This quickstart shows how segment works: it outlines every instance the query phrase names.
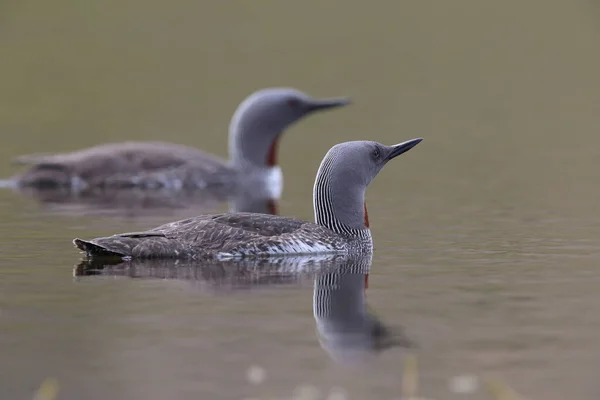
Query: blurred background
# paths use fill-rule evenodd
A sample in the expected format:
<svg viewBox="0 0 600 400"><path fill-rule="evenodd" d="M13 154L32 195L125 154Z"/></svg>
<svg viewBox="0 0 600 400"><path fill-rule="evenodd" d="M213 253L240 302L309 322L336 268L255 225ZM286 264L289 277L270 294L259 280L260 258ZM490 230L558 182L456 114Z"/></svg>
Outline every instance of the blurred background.
<svg viewBox="0 0 600 400"><path fill-rule="evenodd" d="M116 140L164 140L196 147L226 157L228 121L239 102L257 88L289 85L315 96L352 96L353 106L304 120L290 128L281 141L279 157L286 181L279 214L311 220L313 176L326 150L340 141L367 139L391 144L422 136L423 143L387 167L368 189L369 214L376 247L367 295L370 305L389 323L402 326L419 345L420 395L429 399L488 398L482 387L467 395L448 383L458 376L500 376L529 399L597 399L600 393L597 375L600 365L597 262L600 258L599 180L600 144L600 6L593 1L441 0L378 1L141 1L5 0L0 6L0 178L19 171L9 161L19 154L68 151ZM62 387L59 398L206 399L268 398L289 396L298 385L313 384L326 394L333 387L343 387L349 399L399 399L403 351L385 352L367 367L346 368L335 364L319 346L314 330L311 283L218 295L177 280L94 279L72 280L72 269L79 257L69 241L146 228L171 220L170 216L107 218L46 212L38 202L5 189L0 195L0 398L29 398L45 377L54 375ZM260 391L246 381L245 370L256 363L268 372Z"/></svg>

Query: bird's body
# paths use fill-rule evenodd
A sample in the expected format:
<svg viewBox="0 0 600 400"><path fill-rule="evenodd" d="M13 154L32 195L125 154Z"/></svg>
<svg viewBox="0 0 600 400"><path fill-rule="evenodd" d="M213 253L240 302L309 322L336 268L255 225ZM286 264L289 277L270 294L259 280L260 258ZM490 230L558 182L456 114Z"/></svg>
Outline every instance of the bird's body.
<svg viewBox="0 0 600 400"><path fill-rule="evenodd" d="M205 215L169 223L144 232L139 232L120 234L87 242L76 239L76 245L89 253L102 253L121 257L144 258L219 259L258 256L281 256L289 254L336 253L355 253L369 252L373 249L369 234L363 238L356 238L340 235L323 226L297 219L272 215L251 213L229 213L226 214Z"/></svg>
<svg viewBox="0 0 600 400"><path fill-rule="evenodd" d="M276 205L282 191L283 181L281 168L277 166L263 169L255 169L242 174L226 160L190 147L161 142L127 142L106 144L75 152L51 155L38 155L23 157L19 162L33 164L32 168L19 178L21 192L37 199L49 209L61 208L70 213L99 213L139 215L158 210L167 211L175 209L199 212L209 212L225 201L230 202L230 211L255 212L277 214Z"/></svg>
<svg viewBox="0 0 600 400"><path fill-rule="evenodd" d="M74 189L82 189L91 187L120 188L140 187L145 188L202 188L213 186L230 184L236 180L236 171L225 160L194 148L176 144L161 142L133 142L110 143L68 153L31 155L18 157L15 163L31 165L31 169L17 178L21 186L51 186L70 187Z"/></svg>
<svg viewBox="0 0 600 400"><path fill-rule="evenodd" d="M68 188L74 191L82 191L100 188L124 188L165 189L172 190L225 188L231 190L252 188L253 191L267 191L279 197L283 183L281 171L277 163L277 143L285 129L302 118L317 111L330 109L350 104L347 98L314 99L297 90L289 88L266 88L253 93L240 103L231 120L229 128L229 161L192 147L164 142L135 142L109 143L67 153L26 155L17 158L14 163L30 165L30 169L12 178L16 187Z"/></svg>
<svg viewBox="0 0 600 400"><path fill-rule="evenodd" d="M259 257L322 253L359 254L372 253L373 246L364 197L366 187L389 160L409 150L422 140L414 139L394 146L385 146L379 143L363 141L342 143L335 146L326 154L317 173L313 194L315 223L285 217L251 213L234 213L200 216L170 223L147 231L121 234L87 241L75 238L74 244L90 256L106 256L126 258L178 258L187 259L216 258Z"/></svg>

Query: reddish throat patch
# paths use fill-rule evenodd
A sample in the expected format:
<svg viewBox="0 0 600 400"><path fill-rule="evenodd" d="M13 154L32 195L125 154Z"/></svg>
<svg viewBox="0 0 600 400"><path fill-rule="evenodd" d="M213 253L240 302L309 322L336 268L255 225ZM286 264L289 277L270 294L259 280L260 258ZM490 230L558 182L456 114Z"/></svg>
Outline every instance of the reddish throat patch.
<svg viewBox="0 0 600 400"><path fill-rule="evenodd" d="M278 137L274 139L269 148L267 155L266 163L268 167L273 167L277 165L277 156L278 142L279 138Z"/></svg>
<svg viewBox="0 0 600 400"><path fill-rule="evenodd" d="M366 201L364 204L364 226L368 228L369 228L370 225L369 224L368 212L366 204Z"/></svg>
<svg viewBox="0 0 600 400"><path fill-rule="evenodd" d="M269 213L270 214L274 215L278 215L278 203L274 200L267 200L267 209Z"/></svg>

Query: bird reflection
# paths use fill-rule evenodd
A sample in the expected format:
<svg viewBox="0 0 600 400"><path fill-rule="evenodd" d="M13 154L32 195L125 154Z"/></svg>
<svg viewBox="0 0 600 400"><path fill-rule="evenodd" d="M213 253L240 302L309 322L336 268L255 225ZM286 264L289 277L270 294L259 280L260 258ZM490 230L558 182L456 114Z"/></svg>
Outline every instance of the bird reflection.
<svg viewBox="0 0 600 400"><path fill-rule="evenodd" d="M177 191L156 189L150 190L135 188L98 188L74 192L68 189L50 188L15 187L14 190L41 203L46 211L58 213L80 215L88 215L95 214L134 217L159 214L164 215L185 215L210 213L223 208L223 204L228 204L228 211L233 212L251 212L278 215L278 198L274 198L271 194L258 190L254 192L246 191L239 191L233 192L220 188L208 190L181 190Z"/></svg>
<svg viewBox="0 0 600 400"><path fill-rule="evenodd" d="M334 361L341 363L352 363L364 361L371 355L393 347L413 347L414 343L404 336L401 329L393 329L386 327L379 318L367 310L365 298L371 261L371 256L348 259L336 268L317 273L314 280L313 309L318 339L321 346Z"/></svg>
<svg viewBox="0 0 600 400"><path fill-rule="evenodd" d="M342 255L325 255L291 256L272 258L246 258L235 260L215 260L201 263L176 260L132 260L126 261L118 259L111 260L84 259L74 267L73 275L78 278L89 276L116 276L143 279L167 279L184 281L198 284L204 287L222 291L241 289L248 289L260 286L308 283L313 279L317 271L334 269L343 264L347 257Z"/></svg>

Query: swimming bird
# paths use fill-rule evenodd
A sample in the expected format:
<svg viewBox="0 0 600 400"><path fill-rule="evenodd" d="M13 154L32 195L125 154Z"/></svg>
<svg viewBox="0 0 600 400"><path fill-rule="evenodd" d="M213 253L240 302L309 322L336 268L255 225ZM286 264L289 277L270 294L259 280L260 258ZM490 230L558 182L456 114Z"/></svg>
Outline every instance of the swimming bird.
<svg viewBox="0 0 600 400"><path fill-rule="evenodd" d="M15 163L33 165L30 169L12 179L16 187L65 187L77 192L99 187L118 188L129 187L180 189L224 187L230 189L242 186L251 187L253 191L269 192L272 197L278 197L282 189L282 174L277 162L277 144L284 130L298 120L315 112L344 106L350 103L349 97L317 99L293 88L267 88L254 92L241 102L230 121L229 132L229 161L220 158L191 147L163 142L134 142L110 143L68 153L27 155L16 158Z"/></svg>
<svg viewBox="0 0 600 400"><path fill-rule="evenodd" d="M190 258L194 259L211 258L238 258L256 256L279 256L293 254L334 253L355 254L372 253L373 245L365 200L366 188L388 161L411 149L421 142L421 137L391 146L372 141L353 141L335 145L327 153L319 166L313 189L314 223L287 217L249 213L230 213L199 216L166 224L147 231L121 234L90 240L73 239L75 246L86 252L88 256L101 256L133 258Z"/></svg>

